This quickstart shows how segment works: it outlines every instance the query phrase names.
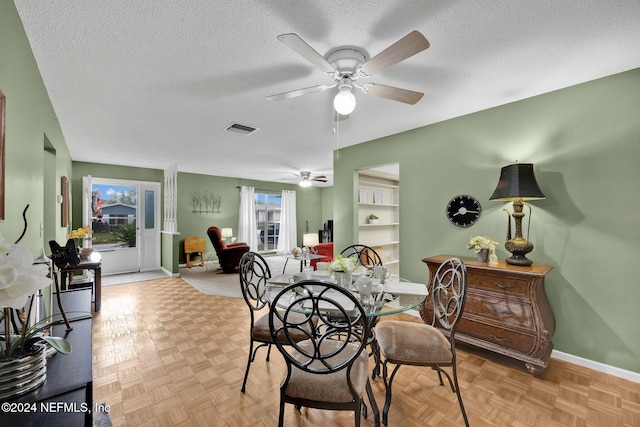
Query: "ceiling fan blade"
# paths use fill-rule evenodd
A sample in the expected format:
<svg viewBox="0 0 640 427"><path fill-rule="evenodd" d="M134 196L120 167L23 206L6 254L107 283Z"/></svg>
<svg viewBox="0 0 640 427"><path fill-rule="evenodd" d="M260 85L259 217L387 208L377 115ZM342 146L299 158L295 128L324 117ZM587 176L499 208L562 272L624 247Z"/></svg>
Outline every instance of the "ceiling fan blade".
<svg viewBox="0 0 640 427"><path fill-rule="evenodd" d="M326 176L319 176L311 178L312 181L323 182L327 182L327 180Z"/></svg>
<svg viewBox="0 0 640 427"><path fill-rule="evenodd" d="M324 91L335 86L318 85L316 86L295 90L278 94L267 96L266 99L272 101L278 101L282 100L289 99L301 96L320 92Z"/></svg>
<svg viewBox="0 0 640 427"><path fill-rule="evenodd" d="M295 33L290 33L286 34L278 35L278 40L292 49L318 67L327 74L332 75L338 71L327 60Z"/></svg>
<svg viewBox="0 0 640 427"><path fill-rule="evenodd" d="M358 75L363 77L370 76L404 60L428 48L430 45L427 39L419 31L413 31L406 36L396 42L369 60L358 69Z"/></svg>
<svg viewBox="0 0 640 427"><path fill-rule="evenodd" d="M373 96L385 98L413 105L417 103L423 96L423 93L380 84L375 84L367 84L362 88L363 92Z"/></svg>

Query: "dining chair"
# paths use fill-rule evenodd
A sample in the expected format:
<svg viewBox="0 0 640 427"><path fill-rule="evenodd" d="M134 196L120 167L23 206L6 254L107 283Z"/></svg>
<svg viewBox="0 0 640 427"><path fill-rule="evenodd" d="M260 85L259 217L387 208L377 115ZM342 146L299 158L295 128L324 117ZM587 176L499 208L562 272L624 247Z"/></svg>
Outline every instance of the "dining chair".
<svg viewBox="0 0 640 427"><path fill-rule="evenodd" d="M378 345L383 357L383 376L386 393L382 421L386 426L392 398L392 382L401 365L425 366L437 371L441 386L444 386L442 374L446 375L452 391L456 394L465 425L469 425L461 394L457 376L455 341L455 331L463 313L466 297L467 285L466 268L463 262L456 258L449 258L440 265L429 286L427 300L419 307L424 319L431 318L431 325L404 321L383 321L376 325L375 330ZM388 364L396 365L388 377ZM452 367L452 375L443 370L442 367Z"/></svg>
<svg viewBox="0 0 640 427"><path fill-rule="evenodd" d="M367 408L363 398L366 391L373 411L375 427L380 425L378 409L368 376L368 356L365 350L369 333L369 324L363 307L350 292L329 282L318 280L304 280L285 288L273 299L269 313L269 321L272 339L285 360L287 368L286 375L280 387L279 426L283 426L286 402L292 404L297 408L304 407L354 412L355 426L360 426L360 416L367 417ZM297 336L308 331L309 322L314 318L318 320L314 333L308 333L306 340L298 341ZM307 317L303 320L299 319L301 314Z"/></svg>
<svg viewBox="0 0 640 427"><path fill-rule="evenodd" d="M271 347L273 343L269 327L269 316L268 312L261 314L262 310L269 306L269 301L266 294L271 274L268 264L262 256L254 252L246 252L239 261L239 279L243 297L249 309L250 315L250 342L247 365L241 389L244 394L251 364L254 360L258 349L262 347L268 347L266 359L269 362ZM294 338L301 340L306 339L307 332L295 335ZM312 333L312 328L310 325L308 333ZM259 344L254 348L256 343Z"/></svg>
<svg viewBox="0 0 640 427"><path fill-rule="evenodd" d="M341 255L345 258L354 257L358 260L358 263L367 269L367 275L372 276L374 267L383 265L382 260L378 253L372 248L366 245L356 244L347 247L341 251Z"/></svg>

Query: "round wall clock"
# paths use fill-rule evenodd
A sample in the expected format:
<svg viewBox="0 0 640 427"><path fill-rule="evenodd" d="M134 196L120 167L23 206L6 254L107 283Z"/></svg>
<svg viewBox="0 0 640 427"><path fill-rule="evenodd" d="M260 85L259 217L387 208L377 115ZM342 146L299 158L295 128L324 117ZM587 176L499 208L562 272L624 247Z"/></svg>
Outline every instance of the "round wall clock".
<svg viewBox="0 0 640 427"><path fill-rule="evenodd" d="M481 206L478 200L472 196L468 195L457 195L450 200L446 208L446 215L452 224L459 227L471 227L478 219L481 212Z"/></svg>

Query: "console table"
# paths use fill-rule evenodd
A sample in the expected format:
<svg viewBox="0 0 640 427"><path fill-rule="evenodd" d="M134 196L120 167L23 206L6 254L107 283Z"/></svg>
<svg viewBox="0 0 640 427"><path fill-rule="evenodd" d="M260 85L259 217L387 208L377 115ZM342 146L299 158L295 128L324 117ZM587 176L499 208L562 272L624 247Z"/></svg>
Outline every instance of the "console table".
<svg viewBox="0 0 640 427"><path fill-rule="evenodd" d="M530 373L538 378L544 375L553 346L551 338L555 330L555 318L544 289L544 278L553 267L535 263L530 266L514 266L501 261L495 266L479 262L475 258L450 255L439 255L421 260L429 266L430 278L434 276L441 263L452 256L463 260L467 270L467 298L463 315L456 331L456 339L461 342L489 350L523 362ZM425 322L431 323L433 312L426 303L420 307L420 314Z"/></svg>
<svg viewBox="0 0 640 427"><path fill-rule="evenodd" d="M12 412L0 411L0 425L6 426L10 425L23 427L32 426L36 427L43 426L52 427L83 426L88 427L92 425L93 396L92 389L92 335L91 292L90 288L60 293L66 309L74 313L69 317L73 330L67 331L64 323L53 327L52 335L64 337L72 346L72 352L68 355L56 354L47 360L47 378L41 387L9 401L34 404L31 412L25 411ZM43 410L41 403L53 404L50 410ZM59 313L54 306L54 315Z"/></svg>

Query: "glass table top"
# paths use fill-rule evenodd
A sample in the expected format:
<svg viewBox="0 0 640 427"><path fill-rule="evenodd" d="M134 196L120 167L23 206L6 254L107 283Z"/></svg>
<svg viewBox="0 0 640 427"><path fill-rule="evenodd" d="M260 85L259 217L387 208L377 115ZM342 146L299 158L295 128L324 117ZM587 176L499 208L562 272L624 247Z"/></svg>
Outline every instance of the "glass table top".
<svg viewBox="0 0 640 427"><path fill-rule="evenodd" d="M372 296L364 301L361 300L359 292L355 289L350 290L357 300L361 302L365 310L367 317L379 317L398 313L414 309L425 301L427 294L427 289L425 285L420 283L402 282L390 282L385 283L382 292L372 292ZM281 274L271 278L265 291L265 296L269 301L273 301L279 293L291 284L295 284L292 274ZM313 274L311 280L319 280L332 283L336 283L330 276L326 275L317 276ZM290 290L292 299L296 295L294 291Z"/></svg>

